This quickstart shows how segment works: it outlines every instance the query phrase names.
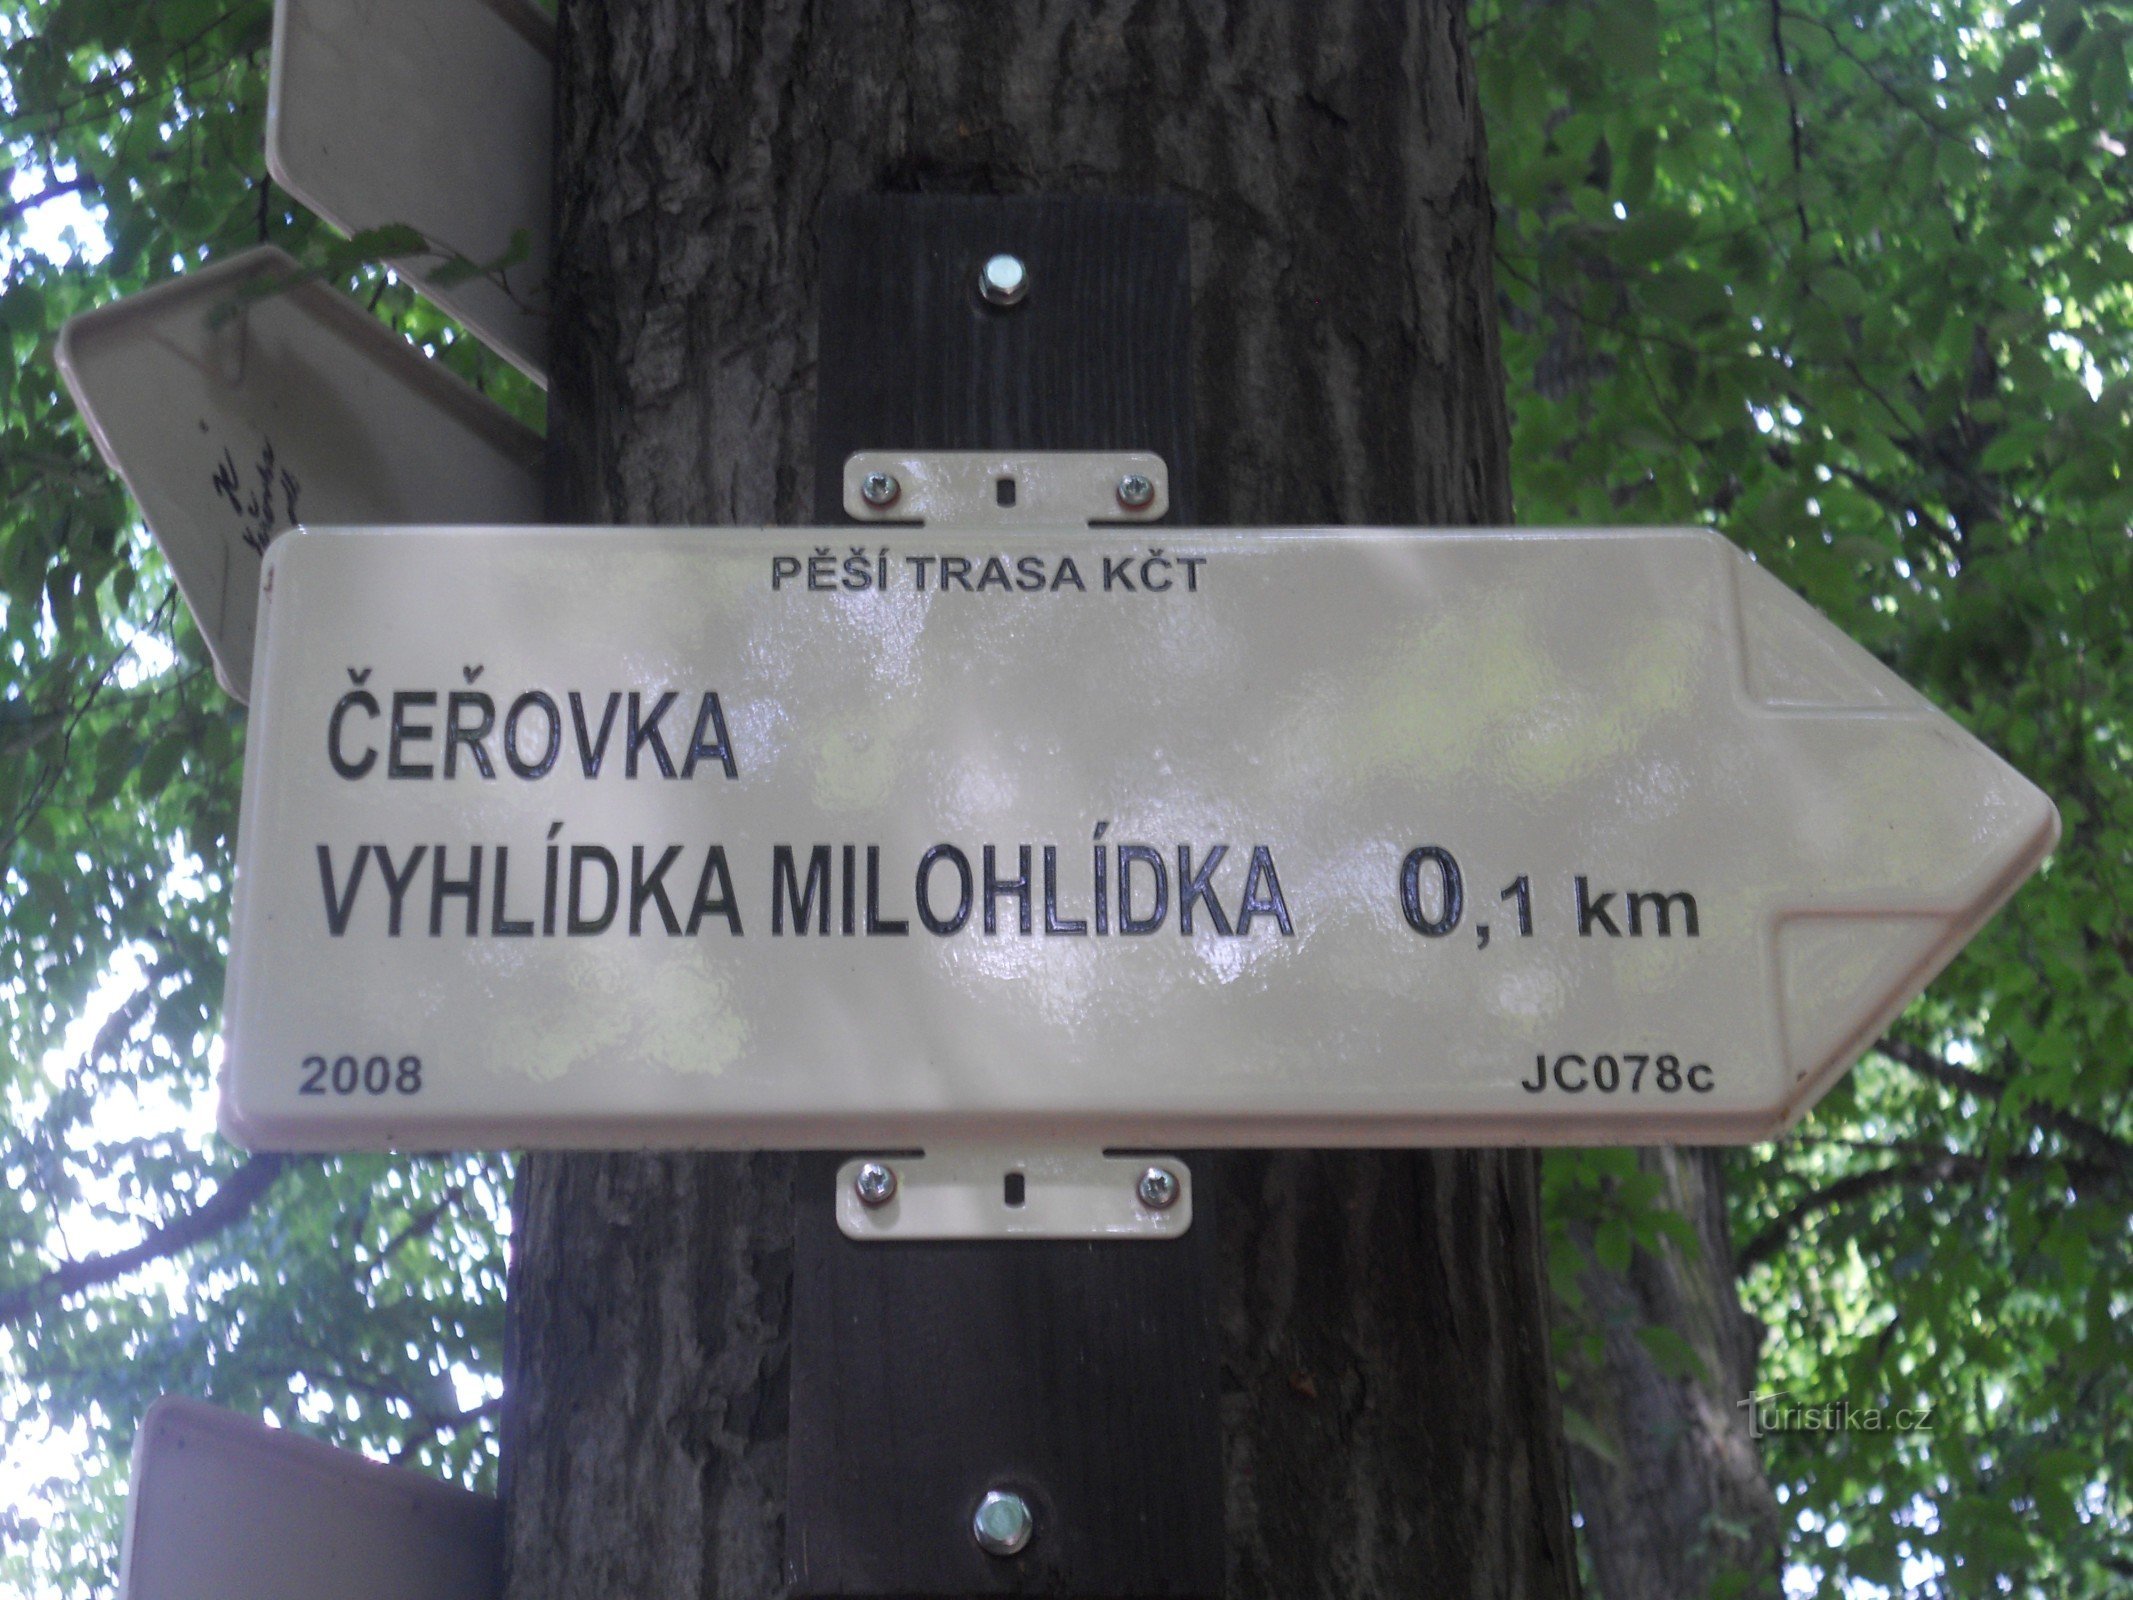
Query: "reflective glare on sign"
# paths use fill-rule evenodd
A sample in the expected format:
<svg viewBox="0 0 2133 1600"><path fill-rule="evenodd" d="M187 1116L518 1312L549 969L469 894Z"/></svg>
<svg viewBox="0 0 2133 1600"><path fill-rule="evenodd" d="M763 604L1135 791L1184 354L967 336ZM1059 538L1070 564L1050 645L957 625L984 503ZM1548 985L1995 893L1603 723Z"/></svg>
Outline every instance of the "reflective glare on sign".
<svg viewBox="0 0 2133 1600"><path fill-rule="evenodd" d="M501 1512L495 1500L189 1400L166 1398L151 1407L135 1443L119 1584L119 1600L489 1600L501 1594Z"/></svg>
<svg viewBox="0 0 2133 1600"><path fill-rule="evenodd" d="M439 253L398 263L408 280L539 383L546 383L553 24L530 0L276 0L269 94L266 153L272 176L308 207L350 234L397 224L415 228ZM452 257L487 270L443 284L430 280ZM519 234L525 253L503 266Z"/></svg>
<svg viewBox="0 0 2133 1600"><path fill-rule="evenodd" d="M338 293L317 282L261 293L295 265L283 252L266 246L72 319L59 338L58 365L103 454L134 495L211 650L219 679L240 700L248 695L262 552L297 520L505 524L531 521L541 515L540 438Z"/></svg>
<svg viewBox="0 0 2133 1600"><path fill-rule="evenodd" d="M250 729L227 1011L224 1124L252 1146L896 1145L1022 1137L1135 1145L1737 1140L1768 1136L1815 1099L2037 864L2058 830L2046 797L1724 541L1708 533L873 529L299 532L272 548L264 662Z"/></svg>

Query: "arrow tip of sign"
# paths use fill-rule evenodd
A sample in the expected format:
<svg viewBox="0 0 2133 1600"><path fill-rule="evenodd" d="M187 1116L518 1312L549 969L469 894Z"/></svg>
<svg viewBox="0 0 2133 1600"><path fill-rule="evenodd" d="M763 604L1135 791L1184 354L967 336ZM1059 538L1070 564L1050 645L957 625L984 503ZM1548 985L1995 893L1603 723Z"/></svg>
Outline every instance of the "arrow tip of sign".
<svg viewBox="0 0 2133 1600"><path fill-rule="evenodd" d="M1951 960L2044 860L2059 839L2061 822L2053 801L1765 569L1735 551L1734 578L1745 694L1770 711L1798 714L1799 788L1826 807L1810 829L1819 847L1893 869L1882 888L1862 879L1845 898L1794 910L1777 923L1772 949L1783 1055L1794 1084L1782 1114L1764 1136L1774 1136L1804 1113Z"/></svg>
<svg viewBox="0 0 2133 1600"><path fill-rule="evenodd" d="M1940 911L1899 910L1795 915L1778 924L1774 943L1776 978L1785 1059L1796 1084L1775 1134L1798 1119L1882 1034L1884 1029L1929 985L2047 857L2061 836L2058 808L2040 791L2002 764L2005 782L1999 834L1987 844L1990 889L1966 906Z"/></svg>

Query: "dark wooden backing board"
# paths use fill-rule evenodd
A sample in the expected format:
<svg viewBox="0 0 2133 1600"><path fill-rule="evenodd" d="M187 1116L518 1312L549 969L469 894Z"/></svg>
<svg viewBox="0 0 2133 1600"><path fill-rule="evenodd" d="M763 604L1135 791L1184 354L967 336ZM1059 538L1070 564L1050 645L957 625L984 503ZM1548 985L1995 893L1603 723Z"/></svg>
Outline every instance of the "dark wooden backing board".
<svg viewBox="0 0 2133 1600"><path fill-rule="evenodd" d="M1195 1224L1182 1240L1155 1242L853 1243L838 1231L833 1210L837 1154L801 1158L794 1283L787 1556L794 1593L804 1596L1070 1595L1096 1597L1219 1595L1223 1577L1223 1505L1213 1310L1214 1212L1209 1184L1195 1183ZM817 523L841 522L841 463L856 449L1147 449L1169 462L1173 521L1193 520L1186 213L1181 202L870 195L831 202L823 218L816 475ZM977 1500L993 1486L1020 1491L1036 1511L1033 1542L1013 1559L982 1553L969 1531ZM1027 300L1011 309L985 306L975 293L979 262L999 250L1020 255L1030 270ZM1185 1153L1198 1177L1207 1158Z"/></svg>
<svg viewBox="0 0 2133 1600"><path fill-rule="evenodd" d="M816 442L816 521L828 526L840 521L842 461L855 449L1144 449L1163 456L1171 472L1172 523L1194 522L1186 215L1183 202L1112 199L975 199L941 196L866 196L831 201L822 220ZM987 307L975 293L979 263L999 250L1019 255L1029 269L1028 297L1012 308Z"/></svg>

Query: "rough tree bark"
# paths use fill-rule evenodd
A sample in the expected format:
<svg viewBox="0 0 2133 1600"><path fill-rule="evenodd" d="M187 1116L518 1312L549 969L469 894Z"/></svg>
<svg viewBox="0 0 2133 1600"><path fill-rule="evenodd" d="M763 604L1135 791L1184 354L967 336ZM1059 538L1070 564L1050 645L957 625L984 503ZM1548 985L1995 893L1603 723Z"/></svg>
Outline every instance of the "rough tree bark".
<svg viewBox="0 0 2133 1600"><path fill-rule="evenodd" d="M1558 1346L1569 1400L1608 1445L1608 1456L1577 1444L1571 1450L1577 1501L1596 1587L1603 1600L1675 1600L1709 1593L1774 1599L1782 1592L1780 1512L1740 1402L1753 1389L1760 1329L1739 1303L1723 1184L1722 1151L1656 1148L1637 1152L1642 1168L1664 1179L1662 1202L1689 1220L1697 1242L1693 1251L1671 1241L1636 1253L1624 1273L1597 1264L1590 1226L1572 1227L1588 1263L1580 1278L1583 1307L1559 1313ZM1669 1330L1697 1355L1700 1372L1669 1371L1642 1334L1647 1327Z"/></svg>
<svg viewBox="0 0 2133 1600"><path fill-rule="evenodd" d="M1461 3L1137 7L966 0L899 6L580 0L561 15L553 383L554 512L569 521L694 524L808 522L818 211L826 195L864 190L1181 193L1193 209L1200 501L1210 522L1478 523L1509 519L1508 463L1480 119ZM1569 1596L1575 1588L1532 1158L1519 1152L1225 1156L1203 1180L1219 1186L1229 1589L1235 1594ZM793 1167L790 1157L529 1157L517 1197L503 1465L511 1598L761 1596L780 1592Z"/></svg>

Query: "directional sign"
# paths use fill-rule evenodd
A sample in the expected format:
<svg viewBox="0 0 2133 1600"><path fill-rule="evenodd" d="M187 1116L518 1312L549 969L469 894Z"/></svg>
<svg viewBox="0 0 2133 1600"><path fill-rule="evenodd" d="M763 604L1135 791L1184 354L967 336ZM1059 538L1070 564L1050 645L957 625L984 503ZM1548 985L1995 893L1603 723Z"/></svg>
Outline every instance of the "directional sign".
<svg viewBox="0 0 2133 1600"><path fill-rule="evenodd" d="M396 1469L192 1400L165 1398L151 1407L135 1443L119 1584L119 1600L490 1600L501 1594L501 1514L496 1501L407 1470Z"/></svg>
<svg viewBox="0 0 2133 1600"><path fill-rule="evenodd" d="M276 0L269 91L266 157L273 177L308 207L350 234L392 225L412 226L437 248L438 256L398 263L407 279L538 382L545 384L553 78L553 23L531 0ZM486 268L507 259L519 234L527 246L521 260L447 284L430 280L452 258Z"/></svg>
<svg viewBox="0 0 2133 1600"><path fill-rule="evenodd" d="M874 1146L1026 1137L1139 1146L1748 1140L1771 1135L1813 1101L2041 860L2058 828L2045 797L1719 537L1698 531L1034 530L300 531L270 550L263 668L250 728L227 1010L224 1125L253 1147L568 1145Z"/></svg>
<svg viewBox="0 0 2133 1600"><path fill-rule="evenodd" d="M295 266L286 254L267 246L70 320L58 340L58 365L105 458L133 493L212 652L220 682L242 701L250 684L261 553L297 520L519 524L541 516L540 438L339 294L316 281L273 289Z"/></svg>

